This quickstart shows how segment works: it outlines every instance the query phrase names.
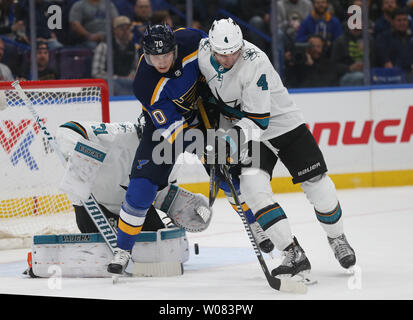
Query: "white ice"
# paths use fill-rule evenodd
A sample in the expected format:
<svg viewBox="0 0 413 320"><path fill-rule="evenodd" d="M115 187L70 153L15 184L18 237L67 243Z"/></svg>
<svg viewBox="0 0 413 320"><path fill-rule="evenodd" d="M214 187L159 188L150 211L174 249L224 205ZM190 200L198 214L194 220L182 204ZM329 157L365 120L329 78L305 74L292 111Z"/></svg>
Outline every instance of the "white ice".
<svg viewBox="0 0 413 320"><path fill-rule="evenodd" d="M312 264L312 274L318 280L317 284L309 286L307 295L298 295L277 292L268 285L247 236L240 219L224 199L217 199L214 208L214 217L209 229L199 234L188 233L191 251L190 258L185 264L184 275L164 278L121 278L115 286L110 278L88 279L61 279L61 282L51 282L51 279L31 279L20 275L26 267L26 255L29 249L0 251L0 293L45 296L112 299L164 300L168 299L181 300L229 300L332 299L387 299L413 299L413 201L413 186L402 187L337 190L342 207L345 232L357 255L357 273L350 275L338 265L327 242L325 233L317 221L313 210L303 193L277 194L276 198L288 215L294 233L305 250ZM273 259L266 255L266 261L270 269L278 264L281 258L277 253ZM193 249L194 243L198 243L200 250L199 255L195 255Z"/></svg>

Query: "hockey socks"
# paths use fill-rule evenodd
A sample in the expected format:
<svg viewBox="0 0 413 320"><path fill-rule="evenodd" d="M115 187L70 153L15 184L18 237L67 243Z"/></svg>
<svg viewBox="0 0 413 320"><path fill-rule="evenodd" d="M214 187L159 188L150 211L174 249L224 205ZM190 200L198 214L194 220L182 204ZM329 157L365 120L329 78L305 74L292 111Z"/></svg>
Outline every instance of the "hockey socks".
<svg viewBox="0 0 413 320"><path fill-rule="evenodd" d="M279 221L287 218L284 211L278 203L275 203L262 209L257 212L255 216L257 220L263 229L266 230Z"/></svg>
<svg viewBox="0 0 413 320"><path fill-rule="evenodd" d="M316 216L322 227L325 231L328 237L335 238L343 234L344 230L343 223L341 218L342 216L342 212L341 207L339 202L337 205L332 211L322 213L315 209Z"/></svg>
<svg viewBox="0 0 413 320"><path fill-rule="evenodd" d="M338 203L336 207L332 211L324 213L320 212L315 209L316 216L319 222L326 224L335 224L340 218L342 214L341 207L339 203Z"/></svg>
<svg viewBox="0 0 413 320"><path fill-rule="evenodd" d="M239 180L235 179L233 179L233 183L238 195L238 196L242 202L241 205L245 214L248 223L251 224L255 222L256 222L256 220L253 213L246 203L243 201L242 196L240 192ZM235 211L237 212L237 210L234 199L232 197L229 187L227 183L223 181L221 181L220 186L220 190L221 188L224 192L228 200Z"/></svg>
<svg viewBox="0 0 413 320"><path fill-rule="evenodd" d="M118 226L118 236L117 243L118 247L124 250L132 250L134 244L137 236L141 230L148 210L155 198L158 187L149 180L144 178L135 178L130 181L125 198L120 211Z"/></svg>
<svg viewBox="0 0 413 320"><path fill-rule="evenodd" d="M293 242L293 238L290 226L286 215L284 211L278 203L274 203L270 205L265 207L260 210L255 214L255 218L262 228L270 238L278 250L282 251L285 248Z"/></svg>

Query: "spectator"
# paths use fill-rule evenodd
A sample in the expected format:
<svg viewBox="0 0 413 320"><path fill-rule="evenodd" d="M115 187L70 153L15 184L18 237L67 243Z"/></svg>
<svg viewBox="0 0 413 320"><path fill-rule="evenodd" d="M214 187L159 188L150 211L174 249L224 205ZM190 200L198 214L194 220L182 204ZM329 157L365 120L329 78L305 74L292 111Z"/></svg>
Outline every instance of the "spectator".
<svg viewBox="0 0 413 320"><path fill-rule="evenodd" d="M146 26L148 23L152 14L152 8L150 0L137 0L134 8L135 14L133 18L133 22L138 23L140 23Z"/></svg>
<svg viewBox="0 0 413 320"><path fill-rule="evenodd" d="M173 22L171 17L168 11L166 10L158 10L160 11L155 11L152 15L150 19L150 23L153 24L168 24L173 30Z"/></svg>
<svg viewBox="0 0 413 320"><path fill-rule="evenodd" d="M287 21L290 21L293 16L294 18L295 19L299 18L298 19L299 24L303 20L311 13L312 9L312 4L310 0L279 0L281 1L281 5L283 8L285 12Z"/></svg>
<svg viewBox="0 0 413 320"><path fill-rule="evenodd" d="M113 26L113 32L114 38L112 43L113 45L113 63L114 75L113 79L115 95L133 95L132 84L137 63L138 56L134 44L131 39L131 34L130 30L131 22L129 18L125 16L119 16L114 19ZM96 48L93 59L92 68L92 77L107 79L107 45L105 42L101 42Z"/></svg>
<svg viewBox="0 0 413 320"><path fill-rule="evenodd" d="M360 86L364 84L363 61L363 44L362 29L350 29L346 28L342 35L337 39L333 45L331 59L334 64L341 65L347 72L340 78L340 86ZM374 59L373 40L370 38L370 65L374 65ZM355 0L351 3L354 5L362 6L362 0Z"/></svg>
<svg viewBox="0 0 413 320"><path fill-rule="evenodd" d="M219 8L218 4L218 0L194 0L194 19L198 21L207 30L203 30L208 32L210 26L217 16L217 11ZM244 18L242 13L244 8L247 7L248 9L248 2L252 0L243 0L245 3L239 7L239 17ZM251 18L251 11L249 16Z"/></svg>
<svg viewBox="0 0 413 320"><path fill-rule="evenodd" d="M15 16L15 6L13 0L3 0L0 4L0 34L9 38L13 38L14 39L17 34L25 36L25 27L23 21L16 21Z"/></svg>
<svg viewBox="0 0 413 320"><path fill-rule="evenodd" d="M397 8L397 4L396 0L382 0L381 11L382 9L382 14L377 20L375 23L374 30L374 37L376 37L380 34L391 29L392 14Z"/></svg>
<svg viewBox="0 0 413 320"><path fill-rule="evenodd" d="M404 9L396 9L392 15L391 28L392 29L381 34L376 40L376 50L378 57L378 67L391 68L397 67L401 69L405 72L406 80L408 82L413 82L413 40L412 31L409 27L408 12Z"/></svg>
<svg viewBox="0 0 413 320"><path fill-rule="evenodd" d="M329 12L335 16L340 22L342 22L346 19L347 15L347 10L350 5L351 0L330 0ZM370 1L372 0L367 0Z"/></svg>
<svg viewBox="0 0 413 320"><path fill-rule="evenodd" d="M136 2L136 0L113 0L114 3L117 9L119 15L123 16L127 16L130 20L133 20L134 16L134 9Z"/></svg>
<svg viewBox="0 0 413 320"><path fill-rule="evenodd" d="M35 10L36 32L36 40L46 41L50 44L48 46L50 50L62 47L62 44L58 41L55 33L51 31L48 25L48 21L49 15L48 10L50 3L43 0L35 0ZM27 40L30 41L30 23L29 4L29 0L24 0L19 2L17 11L16 15L16 19L24 22L26 32Z"/></svg>
<svg viewBox="0 0 413 320"><path fill-rule="evenodd" d="M283 39L284 47L286 52L293 50L294 42L295 44L296 34L302 21L311 13L312 9L312 4L310 0L282 0L281 4L285 13L286 20L284 24L283 35Z"/></svg>
<svg viewBox="0 0 413 320"><path fill-rule="evenodd" d="M319 35L313 35L308 38L309 45L303 54L302 58L298 59L288 55L286 57L285 78L286 86L293 88L338 86L340 76L345 72L344 68L333 63L324 55L324 39Z"/></svg>
<svg viewBox="0 0 413 320"><path fill-rule="evenodd" d="M329 0L313 0L313 9L312 13L305 18L302 22L297 32L296 39L297 42L305 42L309 35L316 34L320 35L325 42L325 51L329 54L332 43L341 35L342 29L340 21L334 16L328 12L329 4Z"/></svg>
<svg viewBox="0 0 413 320"><path fill-rule="evenodd" d="M151 4L149 0L137 0L135 7L135 13L132 24L133 41L135 44L137 50L140 50L141 46L141 43L143 36L146 27L150 21L150 17L152 16L152 9Z"/></svg>
<svg viewBox="0 0 413 320"><path fill-rule="evenodd" d="M368 3L369 10L368 15L371 20L375 22L380 17L382 13L381 8L381 4L382 0L370 0Z"/></svg>
<svg viewBox="0 0 413 320"><path fill-rule="evenodd" d="M0 63L0 81L13 81L14 79L14 78L10 69L8 66L2 63ZM5 46L3 41L4 40L0 39L0 60L1 62L4 55Z"/></svg>
<svg viewBox="0 0 413 320"><path fill-rule="evenodd" d="M49 62L50 57L49 53L48 42L42 40L38 40L36 48L36 58L38 74L38 80L50 80L59 79L59 76L55 69L50 67ZM23 70L19 78L21 80L33 80L30 68L30 64L26 64L28 65L23 66Z"/></svg>
<svg viewBox="0 0 413 320"><path fill-rule="evenodd" d="M252 27L261 32L271 37L271 23L270 19L271 13L269 9L267 9L271 6L264 6L255 8L256 13L248 22ZM258 34L252 30L248 30L247 39L264 51L268 55L270 56L271 49L271 45L268 41ZM282 6L280 0L277 5L278 11L277 17L278 25L278 46L283 52L283 31L286 20L285 10Z"/></svg>
<svg viewBox="0 0 413 320"><path fill-rule="evenodd" d="M74 3L70 10L69 19L72 31L82 38L83 42L80 44L94 50L100 41L104 41L105 37L106 4L106 0L79 0L78 2ZM116 8L111 2L111 14L112 18L117 17L118 13Z"/></svg>

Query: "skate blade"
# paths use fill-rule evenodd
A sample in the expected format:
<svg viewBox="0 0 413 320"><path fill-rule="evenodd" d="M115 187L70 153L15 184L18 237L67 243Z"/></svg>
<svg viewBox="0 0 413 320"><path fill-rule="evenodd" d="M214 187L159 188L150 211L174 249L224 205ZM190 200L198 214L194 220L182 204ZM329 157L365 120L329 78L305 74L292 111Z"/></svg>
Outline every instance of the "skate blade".
<svg viewBox="0 0 413 320"><path fill-rule="evenodd" d="M128 263L127 265L121 274L112 274L112 282L113 284L117 284L119 282L119 278L122 277L132 277L133 275L133 263Z"/></svg>

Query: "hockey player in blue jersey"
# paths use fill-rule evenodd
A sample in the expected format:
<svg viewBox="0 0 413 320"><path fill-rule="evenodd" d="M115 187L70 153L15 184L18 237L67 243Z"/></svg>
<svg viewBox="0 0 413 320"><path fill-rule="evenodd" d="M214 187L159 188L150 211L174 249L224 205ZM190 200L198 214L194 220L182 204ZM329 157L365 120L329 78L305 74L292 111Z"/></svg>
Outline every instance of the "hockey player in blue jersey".
<svg viewBox="0 0 413 320"><path fill-rule="evenodd" d="M114 258L108 266L108 272L116 274L122 274L130 258L130 252L143 225L147 212L155 198L158 189L166 186L176 158L179 154L172 148L172 163L156 163L153 152L160 142L174 144L178 135L183 134L190 128L198 128L200 124L194 105L196 94L196 88L200 75L197 60L197 55L199 40L206 36L203 32L191 29L179 29L174 32L166 25L149 25L146 30L143 40L143 54L140 59L133 84L133 90L136 97L141 103L145 120L145 125L141 141L137 149L132 166L129 185L120 212L118 224L118 248L114 254ZM160 139L154 139L154 132L162 133Z"/></svg>

